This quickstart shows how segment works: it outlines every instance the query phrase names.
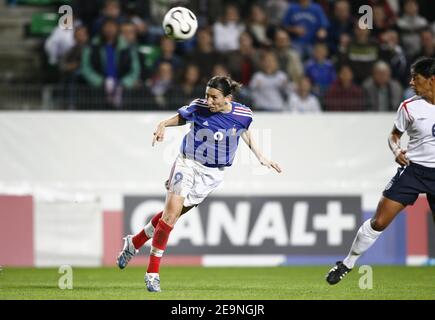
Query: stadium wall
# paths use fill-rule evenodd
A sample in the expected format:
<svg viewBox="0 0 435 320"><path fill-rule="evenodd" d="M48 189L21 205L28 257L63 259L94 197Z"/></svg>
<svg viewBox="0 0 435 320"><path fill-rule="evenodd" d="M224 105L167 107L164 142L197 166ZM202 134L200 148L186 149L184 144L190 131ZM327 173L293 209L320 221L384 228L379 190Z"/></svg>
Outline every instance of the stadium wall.
<svg viewBox="0 0 435 320"><path fill-rule="evenodd" d="M201 205L180 220L173 232L165 260L166 264L240 265L329 264L346 254L355 233L362 221L372 216L383 188L394 174L396 167L386 142L395 114L366 113L307 115L275 114L255 114L252 130L257 141L266 154L280 163L284 171L280 175L261 167L245 145L240 148L233 167L227 169L224 185ZM167 129L164 143L151 147L152 133L158 121L171 115L167 113L114 113L6 112L0 114L0 227L0 265L39 266L55 266L66 264L86 266L113 265L124 234L137 232L148 218L163 207L165 190L164 185L186 127ZM366 264L429 264L435 256L433 223L426 201L423 195L415 205L405 210L361 261ZM147 263L146 248L133 262L137 264Z"/></svg>

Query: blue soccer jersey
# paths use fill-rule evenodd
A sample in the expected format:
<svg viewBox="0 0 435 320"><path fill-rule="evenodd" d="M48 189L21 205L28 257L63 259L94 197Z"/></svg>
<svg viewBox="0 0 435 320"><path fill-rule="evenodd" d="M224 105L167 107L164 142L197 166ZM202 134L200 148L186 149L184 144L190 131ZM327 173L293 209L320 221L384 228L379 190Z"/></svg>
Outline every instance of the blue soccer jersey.
<svg viewBox="0 0 435 320"><path fill-rule="evenodd" d="M218 167L231 166L238 146L240 135L249 128L252 121L252 113L251 109L237 102L231 102L232 108L231 112L226 113L210 111L205 99L196 99L187 106L178 109L178 113L188 122L192 123L192 127L188 134L184 137L180 150L183 155L191 159L193 159L208 167Z"/></svg>

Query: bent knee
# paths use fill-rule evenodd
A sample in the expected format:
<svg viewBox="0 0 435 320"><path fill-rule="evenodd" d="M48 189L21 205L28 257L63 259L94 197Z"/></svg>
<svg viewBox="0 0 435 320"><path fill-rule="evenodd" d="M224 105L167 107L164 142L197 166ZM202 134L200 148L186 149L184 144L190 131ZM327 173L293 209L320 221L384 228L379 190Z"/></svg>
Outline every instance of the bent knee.
<svg viewBox="0 0 435 320"><path fill-rule="evenodd" d="M383 219L380 218L376 218L371 220L371 227L376 231L382 231L386 229L389 223L389 222Z"/></svg>

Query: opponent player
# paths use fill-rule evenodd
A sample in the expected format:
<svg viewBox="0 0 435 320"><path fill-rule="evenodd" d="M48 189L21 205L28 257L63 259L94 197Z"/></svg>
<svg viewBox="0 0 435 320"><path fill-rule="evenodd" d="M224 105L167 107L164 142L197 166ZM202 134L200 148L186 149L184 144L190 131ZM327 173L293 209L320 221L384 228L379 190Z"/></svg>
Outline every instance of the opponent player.
<svg viewBox="0 0 435 320"><path fill-rule="evenodd" d="M241 85L228 77L216 76L208 81L205 94L206 99L196 99L188 106L183 107L178 110L178 114L159 123L154 133L152 145L163 140L166 127L185 125L189 121L192 125L190 131L185 136L181 145L180 152L173 166L166 186L168 191L164 210L154 216L150 222L134 237L130 235L124 238L124 247L118 257L118 265L121 269L125 268L137 251L148 239L153 238L145 281L148 291L153 292L161 291L160 286L159 269L161 258L166 248L169 236L175 224L180 216L199 204L214 190L220 185L223 179L225 167L231 166L237 149L240 135L250 148L262 165L275 169L277 172L281 172L279 165L265 157L258 148L252 138L249 129L252 119L252 111L247 107L232 100L232 95Z"/></svg>
<svg viewBox="0 0 435 320"><path fill-rule="evenodd" d="M407 205L412 205L421 193L425 193L431 209L435 215L435 59L429 58L423 58L411 65L411 77L410 84L417 95L402 102L399 107L393 129L388 138L389 146L394 155L396 161L400 166L397 172L385 189L379 203L374 217L364 222L358 231L347 257L342 261L338 261L334 267L330 270L326 277L327 282L332 285L337 283L351 271L357 259L373 245L382 232ZM405 130L410 138L407 149L402 149L400 145L400 139Z"/></svg>

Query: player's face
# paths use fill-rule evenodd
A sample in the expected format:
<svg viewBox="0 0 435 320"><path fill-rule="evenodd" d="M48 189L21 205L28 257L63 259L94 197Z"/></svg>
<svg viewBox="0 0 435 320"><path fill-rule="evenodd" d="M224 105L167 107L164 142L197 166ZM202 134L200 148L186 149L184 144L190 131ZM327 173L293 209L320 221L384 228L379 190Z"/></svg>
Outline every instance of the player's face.
<svg viewBox="0 0 435 320"><path fill-rule="evenodd" d="M417 95L424 97L427 97L431 91L431 81L420 74L413 72L411 72L411 76L410 85Z"/></svg>
<svg viewBox="0 0 435 320"><path fill-rule="evenodd" d="M228 99L220 90L214 88L208 87L206 89L205 99L206 98L209 109L212 112L220 112L224 110L225 110L225 105Z"/></svg>

